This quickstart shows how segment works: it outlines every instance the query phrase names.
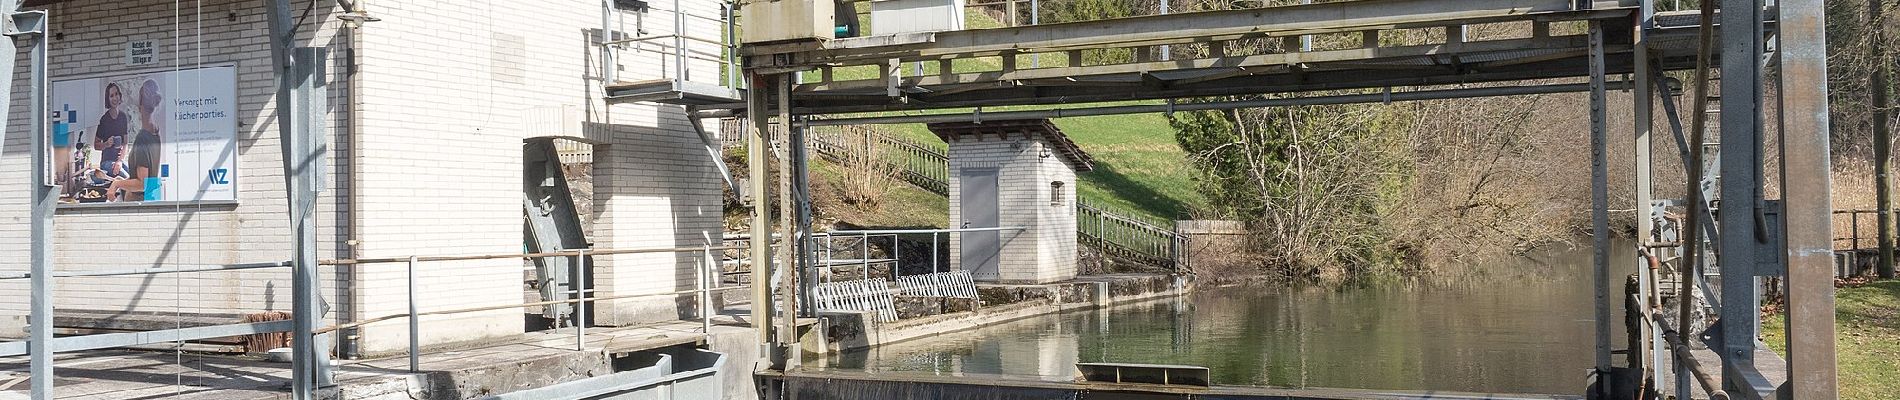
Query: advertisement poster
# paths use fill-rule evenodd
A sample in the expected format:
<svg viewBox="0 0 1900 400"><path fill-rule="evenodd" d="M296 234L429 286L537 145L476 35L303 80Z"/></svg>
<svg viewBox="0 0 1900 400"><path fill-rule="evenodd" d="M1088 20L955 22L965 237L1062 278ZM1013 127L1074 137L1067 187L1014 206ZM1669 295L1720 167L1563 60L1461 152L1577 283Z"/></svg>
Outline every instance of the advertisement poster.
<svg viewBox="0 0 1900 400"><path fill-rule="evenodd" d="M60 203L69 204L172 202L236 202L236 67L227 65L183 70L169 70L58 80L53 83L51 107L55 117L52 133L56 182L60 187Z"/></svg>

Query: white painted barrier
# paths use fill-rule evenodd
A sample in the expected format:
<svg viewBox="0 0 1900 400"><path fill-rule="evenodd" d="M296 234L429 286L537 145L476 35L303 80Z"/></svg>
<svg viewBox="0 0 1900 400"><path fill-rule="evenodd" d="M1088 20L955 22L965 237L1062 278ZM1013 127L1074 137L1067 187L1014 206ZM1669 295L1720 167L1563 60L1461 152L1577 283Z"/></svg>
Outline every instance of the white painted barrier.
<svg viewBox="0 0 1900 400"><path fill-rule="evenodd" d="M899 277L897 281L899 294L910 296L976 298L976 287L972 275L967 271L952 271Z"/></svg>

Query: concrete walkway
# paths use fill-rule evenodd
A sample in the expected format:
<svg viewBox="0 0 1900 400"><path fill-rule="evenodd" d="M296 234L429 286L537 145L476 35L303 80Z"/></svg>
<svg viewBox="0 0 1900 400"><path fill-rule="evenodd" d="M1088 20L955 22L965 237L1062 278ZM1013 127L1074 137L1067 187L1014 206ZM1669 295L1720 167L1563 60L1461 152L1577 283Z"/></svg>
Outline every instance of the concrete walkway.
<svg viewBox="0 0 1900 400"><path fill-rule="evenodd" d="M677 345L711 344L713 350L729 353L725 380L751 386L751 374L757 352L753 330L739 318L724 316L716 319L711 334L703 333L700 321L677 321L637 327L587 329L586 351L575 351L575 331L566 329L529 333L516 340L461 349L427 351L420 359L420 373L409 372L407 356L368 360L342 360L337 370L338 386L323 392L325 398L364 399L466 399L613 373L613 355ZM254 358L128 350L100 350L58 354L55 360L57 379L55 393L59 399L105 400L170 399L289 399L289 365ZM0 358L0 400L25 399L28 382L26 357ZM727 393L749 394L742 390L731 390Z"/></svg>

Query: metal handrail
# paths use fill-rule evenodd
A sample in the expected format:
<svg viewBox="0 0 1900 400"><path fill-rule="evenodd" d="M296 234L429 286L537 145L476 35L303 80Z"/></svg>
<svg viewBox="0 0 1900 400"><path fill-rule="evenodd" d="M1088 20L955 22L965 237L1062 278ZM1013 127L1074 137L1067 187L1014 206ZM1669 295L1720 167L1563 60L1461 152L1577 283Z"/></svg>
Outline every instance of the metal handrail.
<svg viewBox="0 0 1900 400"><path fill-rule="evenodd" d="M179 273L224 271L288 267L292 266L290 261L215 265L204 265L170 268L157 268L109 270L67 271L55 271L51 277L93 277ZM0 280L26 279L31 277L31 272L15 274L0 275Z"/></svg>

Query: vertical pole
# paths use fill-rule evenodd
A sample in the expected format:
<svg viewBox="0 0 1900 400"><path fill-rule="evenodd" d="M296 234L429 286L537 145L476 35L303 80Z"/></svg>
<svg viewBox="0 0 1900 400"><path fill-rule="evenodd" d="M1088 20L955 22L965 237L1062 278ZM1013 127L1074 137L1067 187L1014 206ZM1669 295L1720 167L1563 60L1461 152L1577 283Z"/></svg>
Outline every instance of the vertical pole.
<svg viewBox="0 0 1900 400"><path fill-rule="evenodd" d="M408 359L410 372L419 372L419 328L418 313L416 301L416 278L417 256L411 255L407 261L406 279L407 283L407 307L408 313L407 318L409 338L408 343Z"/></svg>
<svg viewBox="0 0 1900 400"><path fill-rule="evenodd" d="M1650 217L1653 193L1652 168L1652 140L1655 92L1652 80L1657 76L1652 71L1646 30L1651 24L1653 12L1653 0L1642 0L1639 7L1637 23L1632 33L1634 38L1634 128L1633 147L1634 157L1635 200L1638 256L1634 260L1639 276L1640 296L1642 300L1640 309L1630 311L1642 314L1633 321L1649 321L1648 309L1660 306L1656 295L1657 271L1651 268L1647 258L1641 256L1649 251L1645 244L1653 240L1653 221ZM1642 339L1629 352L1630 364L1641 368L1646 376L1653 376L1660 365L1654 331L1649 324L1640 324L1635 328Z"/></svg>
<svg viewBox="0 0 1900 400"><path fill-rule="evenodd" d="M1612 298L1609 271L1609 250L1607 146L1606 79L1603 26L1601 22L1592 20L1589 24L1590 116L1591 120L1593 255L1595 294L1595 375L1600 399L1609 398L1611 359L1611 326L1610 307Z"/></svg>
<svg viewBox="0 0 1900 400"><path fill-rule="evenodd" d="M714 254L709 245L702 248L702 261L697 269L698 274L697 281L699 292L700 314L702 325L702 332L710 335L711 320L717 310L711 299L711 289L715 286L711 278L717 273Z"/></svg>
<svg viewBox="0 0 1900 400"><path fill-rule="evenodd" d="M299 49L293 57L296 29L289 0L268 0L268 16L271 54L277 82L276 105L277 124L286 182L286 199L294 238L292 314L293 332L292 399L305 400L315 397L314 389L327 382L327 351L320 350L314 330L319 323L321 301L316 260L315 205L322 155L321 143L312 139L319 137L319 129L312 124L321 122L322 118L312 118L312 101L323 97L308 95L321 88L320 70L322 50L318 49ZM307 96L294 96L294 90Z"/></svg>
<svg viewBox="0 0 1900 400"><path fill-rule="evenodd" d="M1766 245L1757 229L1758 207L1756 196L1762 159L1759 151L1760 137L1761 56L1760 7L1757 0L1723 0L1721 14L1722 67L1721 82L1721 206L1718 213L1721 284L1722 349L1717 351L1723 361L1723 380L1730 390L1740 391L1746 382L1739 373L1739 365L1753 366L1753 352L1758 330L1759 309L1755 271L1757 248Z"/></svg>
<svg viewBox="0 0 1900 400"><path fill-rule="evenodd" d="M1039 25L1040 21L1040 9L1039 4L1040 0L1030 0L1030 25ZM1032 68L1040 68L1039 58L1040 54L1032 55Z"/></svg>
<svg viewBox="0 0 1900 400"><path fill-rule="evenodd" d="M574 297L575 305L572 317L576 332L576 351L585 351L585 342L586 327L591 319L588 315L587 305L589 273L587 252L584 248L577 251L577 263L578 267L575 274L571 278L576 288Z"/></svg>
<svg viewBox="0 0 1900 400"><path fill-rule="evenodd" d="M939 242L940 238L939 233L933 232L931 241L932 245L931 256L932 272L935 273L941 272L939 263L940 255Z"/></svg>
<svg viewBox="0 0 1900 400"><path fill-rule="evenodd" d="M686 25L686 12L682 7L681 0L673 0L674 20L674 57L675 79L681 81L686 81L690 79L689 71L686 65L688 50L686 37L688 33Z"/></svg>
<svg viewBox="0 0 1900 400"><path fill-rule="evenodd" d="M36 34L26 35L32 42L28 58L30 66L29 120L32 126L29 131L32 168L30 232L30 301L29 372L31 377L30 392L34 400L52 399L55 380L51 343L53 339L54 285L52 248L54 244L53 229L57 194L52 179L52 158L48 122L47 41L45 29L50 26L44 12L30 12L3 16L14 20L11 29L37 29ZM28 20L38 17L37 27L23 26L36 22ZM9 8L17 7L17 3L7 0Z"/></svg>
<svg viewBox="0 0 1900 400"><path fill-rule="evenodd" d="M1163 61L1169 61L1171 58L1170 54L1171 52L1171 46L1166 45L1162 45L1159 49L1160 54L1159 59ZM1170 14L1170 0L1159 0L1159 14L1164 15Z"/></svg>
<svg viewBox="0 0 1900 400"><path fill-rule="evenodd" d="M788 123L791 130L790 140L791 166L788 170L793 183L791 192L794 203L795 220L790 229L796 233L796 246L793 250L796 260L795 265L800 289L797 296L800 311L805 315L816 315L816 309L811 301L811 295L817 284L816 270L813 265L812 247L812 214L810 188L809 151L807 144L809 128Z"/></svg>
<svg viewBox="0 0 1900 400"><path fill-rule="evenodd" d="M791 185L791 176L794 172L790 165L781 165L779 172L780 205L786 212L780 213L784 243L779 250L781 263L778 268L780 278L779 291L783 297L780 302L780 318L779 343L784 354L784 368L789 369L799 365L799 355L796 329L798 298L793 243L797 240L798 229L792 222L790 212L797 212ZM783 163L791 160L789 140L793 138L792 132L797 129L791 116L792 102L791 89L795 82L790 76L784 76L776 81L779 120L786 133L781 137L788 141L779 147L779 158Z"/></svg>
<svg viewBox="0 0 1900 400"><path fill-rule="evenodd" d="M1782 0L1780 34L1783 78L1780 97L1785 108L1782 153L1788 269L1789 382L1794 399L1833 399L1838 397L1837 388L1835 290L1833 286L1831 232L1830 129L1824 1L1820 0Z"/></svg>
<svg viewBox="0 0 1900 400"><path fill-rule="evenodd" d="M1879 38L1884 21L1884 0L1869 0L1869 21L1866 27L1874 32L1875 39L1868 40L1871 57L1875 61L1870 82L1872 107L1875 111L1872 117L1877 199L1876 211L1878 224L1878 255L1876 268L1881 279L1895 279L1892 213L1892 200L1890 175L1891 163L1891 133L1889 123L1890 115L1888 93L1890 89L1888 65L1884 42Z"/></svg>
<svg viewBox="0 0 1900 400"><path fill-rule="evenodd" d="M600 32L598 36L601 65L601 73L602 81L606 84L611 84L617 81L617 64L614 47L610 44L614 39L614 34L613 14L617 12L611 0L601 0L602 11Z"/></svg>
<svg viewBox="0 0 1900 400"><path fill-rule="evenodd" d="M772 206L766 184L770 147L768 136L770 119L768 100L771 95L770 86L775 78L747 72L748 87L754 89L747 92L748 114L752 120L752 127L747 146L750 195L752 206L748 261L753 295L751 301L751 319L763 354L771 354L772 302L770 277L768 273L771 267L769 214Z"/></svg>
<svg viewBox="0 0 1900 400"><path fill-rule="evenodd" d="M1713 4L1704 3L1699 11L1703 22L1698 32L1698 56L1693 78L1694 90L1690 108L1692 122L1686 145L1690 152L1684 184L1685 195L1688 200L1688 214L1683 225L1683 257L1680 261L1677 292L1678 305L1676 338L1678 343L1689 344L1690 338L1700 336L1700 332L1694 332L1692 321L1696 307L1695 293L1699 287L1704 260L1703 233L1714 234L1713 230L1704 228L1708 213L1701 183L1704 172L1707 108L1707 93L1709 82L1709 64L1713 54L1715 8ZM1677 399L1689 399L1692 391L1690 379L1692 372L1681 358L1671 358L1675 361ZM1672 350L1672 356L1680 354Z"/></svg>

